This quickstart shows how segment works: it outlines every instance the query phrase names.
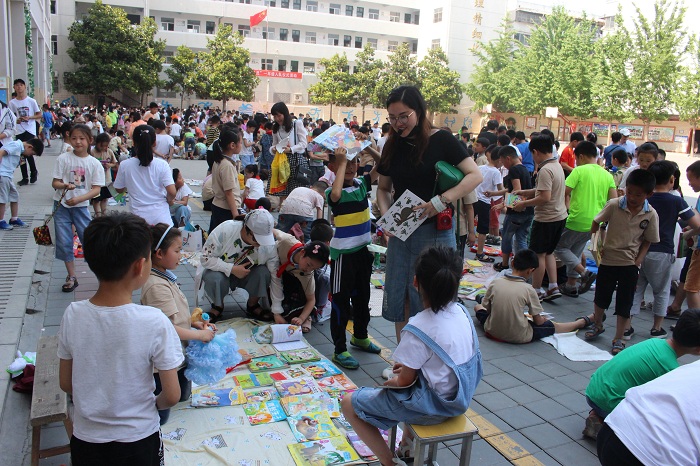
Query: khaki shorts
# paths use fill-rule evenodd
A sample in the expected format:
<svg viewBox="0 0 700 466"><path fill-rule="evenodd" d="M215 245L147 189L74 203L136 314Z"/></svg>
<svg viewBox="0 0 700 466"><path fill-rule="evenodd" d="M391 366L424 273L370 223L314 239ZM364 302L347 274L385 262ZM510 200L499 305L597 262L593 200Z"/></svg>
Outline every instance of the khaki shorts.
<svg viewBox="0 0 700 466"><path fill-rule="evenodd" d="M684 286L684 290L691 293L700 292L700 250L693 250L690 265L688 269Z"/></svg>

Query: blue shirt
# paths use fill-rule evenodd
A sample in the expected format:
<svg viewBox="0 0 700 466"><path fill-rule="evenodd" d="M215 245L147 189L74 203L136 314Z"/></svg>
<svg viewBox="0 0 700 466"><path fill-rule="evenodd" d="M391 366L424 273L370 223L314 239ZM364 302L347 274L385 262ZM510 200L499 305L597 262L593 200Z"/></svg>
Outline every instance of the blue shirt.
<svg viewBox="0 0 700 466"><path fill-rule="evenodd" d="M648 200L649 204L656 210L659 218L659 226L660 242L651 244L648 252L661 252L671 254L675 254L674 241L676 224L679 218L686 221L693 217L694 213L683 198L679 197L667 192L655 192Z"/></svg>
<svg viewBox="0 0 700 466"><path fill-rule="evenodd" d="M534 160L531 153L529 149L529 142L524 142L514 146L519 150L522 157L522 163L527 169L530 173L534 173L535 165Z"/></svg>
<svg viewBox="0 0 700 466"><path fill-rule="evenodd" d="M44 128L48 129L52 128L53 124L53 116L50 111L47 111L42 113L43 123Z"/></svg>
<svg viewBox="0 0 700 466"><path fill-rule="evenodd" d="M24 146L22 141L17 140L9 142L2 146L2 150L6 151L0 163L0 176L12 178L15 170L20 163L20 157L24 150Z"/></svg>

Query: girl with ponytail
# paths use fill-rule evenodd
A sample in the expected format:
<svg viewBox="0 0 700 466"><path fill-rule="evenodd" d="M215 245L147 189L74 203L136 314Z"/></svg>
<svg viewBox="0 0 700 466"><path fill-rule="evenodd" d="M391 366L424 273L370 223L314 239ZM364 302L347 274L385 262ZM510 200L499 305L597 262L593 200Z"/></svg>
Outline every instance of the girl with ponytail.
<svg viewBox="0 0 700 466"><path fill-rule="evenodd" d="M212 212L209 231L210 234L222 222L233 219L239 214L238 210L241 204L241 193L236 162L232 157L241 151L241 138L238 132L232 129L224 128L221 132L218 139L213 143L211 157L212 189L214 196L211 208Z"/></svg>

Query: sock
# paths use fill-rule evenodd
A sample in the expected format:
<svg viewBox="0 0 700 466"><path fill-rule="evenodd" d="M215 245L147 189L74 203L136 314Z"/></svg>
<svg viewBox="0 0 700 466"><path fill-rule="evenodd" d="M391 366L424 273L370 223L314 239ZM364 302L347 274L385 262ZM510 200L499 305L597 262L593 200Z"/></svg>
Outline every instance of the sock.
<svg viewBox="0 0 700 466"><path fill-rule="evenodd" d="M548 288L550 290L551 290L558 287L558 284L556 283L549 283Z"/></svg>
<svg viewBox="0 0 700 466"><path fill-rule="evenodd" d="M546 291L541 287L535 290L537 291L535 292L539 293L543 293Z"/></svg>
<svg viewBox="0 0 700 466"><path fill-rule="evenodd" d="M10 221L16 221L18 218L19 217L11 217Z"/></svg>

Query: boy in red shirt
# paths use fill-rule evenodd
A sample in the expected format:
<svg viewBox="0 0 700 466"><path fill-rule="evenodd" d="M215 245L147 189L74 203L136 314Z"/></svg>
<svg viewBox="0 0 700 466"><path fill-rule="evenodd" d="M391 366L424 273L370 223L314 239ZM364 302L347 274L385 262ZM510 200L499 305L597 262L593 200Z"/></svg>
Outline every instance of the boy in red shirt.
<svg viewBox="0 0 700 466"><path fill-rule="evenodd" d="M574 150L580 142L586 140L581 132L573 132L570 136L570 143L565 147L560 155L559 161L564 171L566 176L567 176L572 172L575 167L575 157Z"/></svg>

